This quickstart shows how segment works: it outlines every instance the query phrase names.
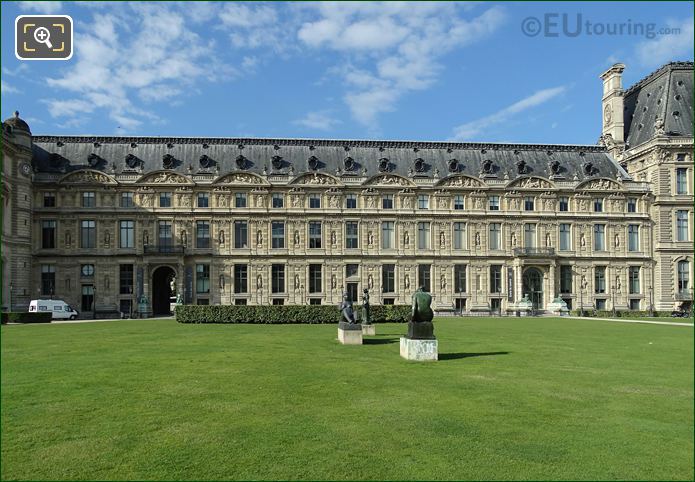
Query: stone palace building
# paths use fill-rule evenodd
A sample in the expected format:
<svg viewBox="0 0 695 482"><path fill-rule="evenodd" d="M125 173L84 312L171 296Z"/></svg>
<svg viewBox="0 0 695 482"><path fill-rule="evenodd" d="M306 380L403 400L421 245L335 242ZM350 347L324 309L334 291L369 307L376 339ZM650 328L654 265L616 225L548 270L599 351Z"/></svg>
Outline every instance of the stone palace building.
<svg viewBox="0 0 695 482"><path fill-rule="evenodd" d="M436 311L490 312L512 310L525 294L542 311L559 294L571 308L670 310L693 297L693 62L670 62L625 91L621 82L624 66L618 63L603 73L603 126L598 145L545 145L363 140L35 136L18 114L3 123L3 178L2 309L26 310L31 299L51 297L65 300L86 316L134 312L168 314L172 284L187 304L338 304L345 290L356 300L361 289L369 288L373 304L404 304L420 284L432 293Z"/></svg>

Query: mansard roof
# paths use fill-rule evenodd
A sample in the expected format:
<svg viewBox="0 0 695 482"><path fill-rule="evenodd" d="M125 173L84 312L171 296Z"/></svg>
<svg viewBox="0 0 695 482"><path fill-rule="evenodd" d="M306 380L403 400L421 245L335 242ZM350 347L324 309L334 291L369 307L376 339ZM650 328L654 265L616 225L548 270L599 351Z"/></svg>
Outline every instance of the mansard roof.
<svg viewBox="0 0 695 482"><path fill-rule="evenodd" d="M624 96L624 109L625 139L629 147L635 147L652 139L661 127L665 135L676 136L693 136L693 62L670 62L650 74L625 91ZM654 125L663 122L663 126Z"/></svg>
<svg viewBox="0 0 695 482"><path fill-rule="evenodd" d="M33 136L34 166L38 172L64 173L87 168L113 174L133 172L141 176L164 169L184 175L208 173L216 178L227 173L243 171L263 176L277 174L296 176L305 173L315 173L341 177L356 175L370 177L382 174L395 174L406 179L428 178L438 180L451 176L465 176L484 179L512 180L529 176L577 181L598 177L617 178L629 177L607 153L605 147L592 145L522 144L357 140L229 138L117 137L59 136Z"/></svg>

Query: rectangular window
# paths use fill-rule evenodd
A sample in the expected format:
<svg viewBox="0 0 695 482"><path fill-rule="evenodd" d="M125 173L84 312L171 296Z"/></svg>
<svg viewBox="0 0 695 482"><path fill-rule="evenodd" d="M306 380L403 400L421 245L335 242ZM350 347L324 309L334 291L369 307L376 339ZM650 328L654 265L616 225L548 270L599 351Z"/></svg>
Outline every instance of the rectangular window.
<svg viewBox="0 0 695 482"><path fill-rule="evenodd" d="M131 220L124 220L119 222L119 244L120 248L135 248L135 235L134 230L135 222Z"/></svg>
<svg viewBox="0 0 695 482"><path fill-rule="evenodd" d="M677 152L676 157L677 162L681 162L686 161L686 154L684 153L678 153Z"/></svg>
<svg viewBox="0 0 695 482"><path fill-rule="evenodd" d="M524 247L528 248L532 248L536 247L536 224L532 223L524 224Z"/></svg>
<svg viewBox="0 0 695 482"><path fill-rule="evenodd" d="M430 222L418 222L418 249L430 249Z"/></svg>
<svg viewBox="0 0 695 482"><path fill-rule="evenodd" d="M394 205L394 196L392 195L384 195L382 198L382 208L385 209L393 209Z"/></svg>
<svg viewBox="0 0 695 482"><path fill-rule="evenodd" d="M527 211L533 211L534 209L534 197L528 196L527 195L524 199L524 210Z"/></svg>
<svg viewBox="0 0 695 482"><path fill-rule="evenodd" d="M280 221L272 221L271 224L271 245L272 249L283 249L285 246L285 226L284 222Z"/></svg>
<svg viewBox="0 0 695 482"><path fill-rule="evenodd" d="M687 168L676 168L676 194L687 194Z"/></svg>
<svg viewBox="0 0 695 482"><path fill-rule="evenodd" d="M201 294L205 293L209 293L210 289L210 268L208 264L196 264L196 293Z"/></svg>
<svg viewBox="0 0 695 482"><path fill-rule="evenodd" d="M92 220L85 220L81 221L80 240L80 248L96 248L96 222Z"/></svg>
<svg viewBox="0 0 695 482"><path fill-rule="evenodd" d="M559 229L560 236L559 245L559 251L567 251L571 249L571 224L560 224Z"/></svg>
<svg viewBox="0 0 695 482"><path fill-rule="evenodd" d="M248 266L245 264L235 264L233 269L234 275L234 294L247 293L248 291Z"/></svg>
<svg viewBox="0 0 695 482"><path fill-rule="evenodd" d="M687 294L689 286L690 266L689 262L685 260L678 261L677 267L678 289L678 293L683 294Z"/></svg>
<svg viewBox="0 0 695 482"><path fill-rule="evenodd" d="M272 305L284 305L284 299L280 298L274 298L272 301Z"/></svg>
<svg viewBox="0 0 695 482"><path fill-rule="evenodd" d="M357 196L354 194L347 194L346 197L346 208L349 209L356 209L357 207Z"/></svg>
<svg viewBox="0 0 695 482"><path fill-rule="evenodd" d="M197 198L197 207L201 208L205 208L209 207L209 194L207 193L198 193Z"/></svg>
<svg viewBox="0 0 695 482"><path fill-rule="evenodd" d="M235 249L243 249L248 248L248 223L245 221L235 221L234 224L234 244Z"/></svg>
<svg viewBox="0 0 695 482"><path fill-rule="evenodd" d="M207 221L196 221L196 248L210 248L210 223Z"/></svg>
<svg viewBox="0 0 695 482"><path fill-rule="evenodd" d="M636 211L637 203L637 199L635 198L628 198L627 203L627 212L630 213L635 213Z"/></svg>
<svg viewBox="0 0 695 482"><path fill-rule="evenodd" d="M172 223L169 221L160 221L158 225L158 238L160 247L169 247L173 246L173 240Z"/></svg>
<svg viewBox="0 0 695 482"><path fill-rule="evenodd" d="M91 311L94 307L94 285L91 284L87 285L82 285L82 294L81 307L82 311Z"/></svg>
<svg viewBox="0 0 695 482"><path fill-rule="evenodd" d="M490 268L490 293L501 293L502 289L502 265L491 265Z"/></svg>
<svg viewBox="0 0 695 482"><path fill-rule="evenodd" d="M493 211L497 211L500 210L500 200L499 196L489 196L489 210Z"/></svg>
<svg viewBox="0 0 695 482"><path fill-rule="evenodd" d="M501 243L500 245L501 237L501 223L489 223L489 249L493 250L497 250L501 249Z"/></svg>
<svg viewBox="0 0 695 482"><path fill-rule="evenodd" d="M467 292L467 287L466 270L467 266L464 264L458 264L454 266L454 281L455 285L454 288L457 293L463 293Z"/></svg>
<svg viewBox="0 0 695 482"><path fill-rule="evenodd" d="M284 195L279 193L276 193L272 194L272 207L275 208L283 208L284 206Z"/></svg>
<svg viewBox="0 0 695 482"><path fill-rule="evenodd" d="M677 227L676 225L677 235L677 241L689 241L688 224L688 211L684 210L676 210L676 219Z"/></svg>
<svg viewBox="0 0 695 482"><path fill-rule="evenodd" d="M55 265L45 264L41 266L41 295L51 295L55 294Z"/></svg>
<svg viewBox="0 0 695 482"><path fill-rule="evenodd" d="M322 225L320 221L309 222L309 248L314 249L320 249L322 245Z"/></svg>
<svg viewBox="0 0 695 482"><path fill-rule="evenodd" d="M606 293L605 279L605 275L606 267L595 267L595 278L594 283L595 293Z"/></svg>
<svg viewBox="0 0 695 482"><path fill-rule="evenodd" d="M429 209L429 197L428 195L424 195L420 194L422 195L418 195L418 209Z"/></svg>
<svg viewBox="0 0 695 482"><path fill-rule="evenodd" d="M166 208L171 207L172 203L172 193L170 192L162 192L161 194L160 192L159 203L159 207Z"/></svg>
<svg viewBox="0 0 695 482"><path fill-rule="evenodd" d="M594 227L594 251L605 251L605 225L601 224L595 224Z"/></svg>
<svg viewBox="0 0 695 482"><path fill-rule="evenodd" d="M119 266L119 290L120 294L124 295L128 295L133 293L134 280L134 268L132 264L123 264Z"/></svg>
<svg viewBox="0 0 695 482"><path fill-rule="evenodd" d="M572 266L562 265L560 268L560 293L572 293L572 276L573 278Z"/></svg>
<svg viewBox="0 0 695 482"><path fill-rule="evenodd" d="M596 310L605 310L606 308L606 299L596 299L595 302L595 306Z"/></svg>
<svg viewBox="0 0 695 482"><path fill-rule="evenodd" d="M358 222L345 222L346 249L358 249Z"/></svg>
<svg viewBox="0 0 695 482"><path fill-rule="evenodd" d="M309 293L322 293L322 264L309 264Z"/></svg>
<svg viewBox="0 0 695 482"><path fill-rule="evenodd" d="M383 298L383 305L394 305L395 303L395 299L393 298Z"/></svg>
<svg viewBox="0 0 695 482"><path fill-rule="evenodd" d="M464 197L461 195L456 195L454 198L454 210L464 210Z"/></svg>
<svg viewBox="0 0 695 482"><path fill-rule="evenodd" d="M628 251L633 252L640 250L639 244L639 225L630 224L628 227Z"/></svg>
<svg viewBox="0 0 695 482"><path fill-rule="evenodd" d="M273 264L271 268L271 285L272 293L285 293L285 266L281 264Z"/></svg>
<svg viewBox="0 0 695 482"><path fill-rule="evenodd" d="M55 207L56 205L56 197L55 193L51 192L47 192L43 194L43 207Z"/></svg>
<svg viewBox="0 0 695 482"><path fill-rule="evenodd" d="M236 299L235 301L234 299L234 304L239 306L243 306L247 305L247 300L245 299ZM207 302L208 300L198 300L198 304L208 304ZM205 302L203 303L201 303L201 301Z"/></svg>
<svg viewBox="0 0 695 482"><path fill-rule="evenodd" d="M559 211L564 212L568 211L569 209L569 198L565 196L559 198Z"/></svg>
<svg viewBox="0 0 695 482"><path fill-rule="evenodd" d="M346 264L345 271L345 273L346 279L351 279L359 276L359 264Z"/></svg>
<svg viewBox="0 0 695 482"><path fill-rule="evenodd" d="M56 246L56 228L57 222L54 220L46 220L42 222L42 249L54 249Z"/></svg>
<svg viewBox="0 0 695 482"><path fill-rule="evenodd" d="M382 222L382 234L381 232L382 249L391 249L395 248L395 229L394 227L395 223L391 221Z"/></svg>
<svg viewBox="0 0 695 482"><path fill-rule="evenodd" d="M134 205L134 194L131 192L123 192L122 194L121 192L120 203L120 207L125 208L132 208Z"/></svg>
<svg viewBox="0 0 695 482"><path fill-rule="evenodd" d="M382 293L393 293L396 291L395 278L395 264L383 264L382 267Z"/></svg>
<svg viewBox="0 0 695 482"><path fill-rule="evenodd" d="M309 305L321 305L321 299L319 298L313 298L309 299Z"/></svg>
<svg viewBox="0 0 695 482"><path fill-rule="evenodd" d="M631 266L628 273L629 275L629 294L640 294L640 266Z"/></svg>
<svg viewBox="0 0 695 482"><path fill-rule="evenodd" d="M641 310L640 309L640 299L630 299L629 302L629 309L635 311Z"/></svg>
<svg viewBox="0 0 695 482"><path fill-rule="evenodd" d="M310 194L309 197L309 208L316 209L320 208L321 206L321 195L319 194Z"/></svg>
<svg viewBox="0 0 695 482"><path fill-rule="evenodd" d="M600 199L594 199L594 212L603 212L603 199L598 198Z"/></svg>
<svg viewBox="0 0 695 482"><path fill-rule="evenodd" d="M92 208L96 206L96 197L95 192L83 192L82 195L82 207Z"/></svg>
<svg viewBox="0 0 695 482"><path fill-rule="evenodd" d="M246 193L235 193L235 207L238 208L246 208L247 206L247 197Z"/></svg>
<svg viewBox="0 0 695 482"><path fill-rule="evenodd" d="M466 249L466 222L453 222L453 248L457 250Z"/></svg>
<svg viewBox="0 0 695 482"><path fill-rule="evenodd" d="M431 266L427 265L420 264L418 267L418 289L421 285L426 292L431 292L431 287L430 283L431 275Z"/></svg>

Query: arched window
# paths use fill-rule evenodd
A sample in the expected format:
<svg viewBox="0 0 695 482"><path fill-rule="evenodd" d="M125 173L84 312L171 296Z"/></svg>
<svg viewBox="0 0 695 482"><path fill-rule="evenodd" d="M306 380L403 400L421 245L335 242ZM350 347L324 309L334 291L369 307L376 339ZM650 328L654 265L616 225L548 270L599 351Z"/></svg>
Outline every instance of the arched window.
<svg viewBox="0 0 695 482"><path fill-rule="evenodd" d="M689 279L690 265L689 261L682 260L677 263L678 289L679 294L687 294L689 287Z"/></svg>

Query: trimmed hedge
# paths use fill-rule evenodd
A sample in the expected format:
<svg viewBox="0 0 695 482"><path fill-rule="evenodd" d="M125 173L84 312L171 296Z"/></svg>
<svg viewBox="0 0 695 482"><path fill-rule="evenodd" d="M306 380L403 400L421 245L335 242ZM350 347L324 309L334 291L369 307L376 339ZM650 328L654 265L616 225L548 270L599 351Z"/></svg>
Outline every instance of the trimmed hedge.
<svg viewBox="0 0 695 482"><path fill-rule="evenodd" d="M618 311L616 313L616 317L632 318L651 317L670 317L671 312L661 311L654 311L652 315L647 311ZM604 317L612 318L614 313L610 310L604 310L586 309L585 307L583 315L580 314L580 310L573 310L572 314L576 316L595 317Z"/></svg>
<svg viewBox="0 0 695 482"><path fill-rule="evenodd" d="M52 319L52 312L2 312L0 316L1 322L2 324L11 323L50 323Z"/></svg>
<svg viewBox="0 0 695 482"><path fill-rule="evenodd" d="M240 305L181 305L176 307L176 320L180 323L239 323L262 324L298 324L302 323L315 324L338 323L341 318L341 314L337 306L329 305L278 305L262 306ZM407 322L410 314L410 306L404 305L374 305L370 307L371 322ZM361 307L355 306L356 313L361 313Z"/></svg>

